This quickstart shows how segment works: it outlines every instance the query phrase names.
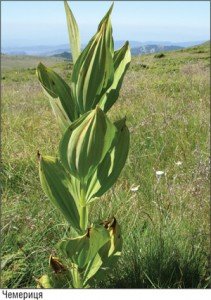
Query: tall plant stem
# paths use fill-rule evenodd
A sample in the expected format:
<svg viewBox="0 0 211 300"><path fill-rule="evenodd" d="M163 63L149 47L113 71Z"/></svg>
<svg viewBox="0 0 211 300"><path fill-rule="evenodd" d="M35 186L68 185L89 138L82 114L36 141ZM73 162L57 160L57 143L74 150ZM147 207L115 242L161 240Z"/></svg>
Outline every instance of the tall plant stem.
<svg viewBox="0 0 211 300"><path fill-rule="evenodd" d="M86 230L88 226L88 206L86 204L86 199L85 186L83 182L81 185L81 191L80 208L80 226L82 230Z"/></svg>

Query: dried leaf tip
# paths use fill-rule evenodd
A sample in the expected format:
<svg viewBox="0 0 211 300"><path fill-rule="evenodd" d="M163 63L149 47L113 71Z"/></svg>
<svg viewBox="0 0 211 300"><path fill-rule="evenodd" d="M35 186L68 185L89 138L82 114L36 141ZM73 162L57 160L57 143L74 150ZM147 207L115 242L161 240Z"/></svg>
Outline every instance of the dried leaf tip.
<svg viewBox="0 0 211 300"><path fill-rule="evenodd" d="M38 149L37 152L37 158L40 163L41 160L41 155Z"/></svg>

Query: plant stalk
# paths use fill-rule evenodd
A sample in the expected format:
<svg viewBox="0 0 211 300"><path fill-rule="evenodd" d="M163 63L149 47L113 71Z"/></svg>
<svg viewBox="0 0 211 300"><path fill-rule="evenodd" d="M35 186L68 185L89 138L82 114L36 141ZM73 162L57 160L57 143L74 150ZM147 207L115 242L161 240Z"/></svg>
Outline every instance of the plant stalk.
<svg viewBox="0 0 211 300"><path fill-rule="evenodd" d="M88 206L86 204L86 198L85 185L83 182L81 185L81 191L80 208L80 226L82 230L86 230L88 226Z"/></svg>

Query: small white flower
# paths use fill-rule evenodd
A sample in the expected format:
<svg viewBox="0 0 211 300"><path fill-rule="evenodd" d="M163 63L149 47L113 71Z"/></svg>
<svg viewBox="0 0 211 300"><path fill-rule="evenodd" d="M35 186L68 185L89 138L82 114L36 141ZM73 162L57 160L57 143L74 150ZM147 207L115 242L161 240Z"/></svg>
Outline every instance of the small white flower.
<svg viewBox="0 0 211 300"><path fill-rule="evenodd" d="M182 161L177 161L175 164L178 166L182 165Z"/></svg>
<svg viewBox="0 0 211 300"><path fill-rule="evenodd" d="M165 174L165 172L163 171L156 171L156 175L159 176L161 176Z"/></svg>
<svg viewBox="0 0 211 300"><path fill-rule="evenodd" d="M139 191L138 190L140 186L141 185L136 186L132 185L132 188L131 186L130 191L137 192L135 191Z"/></svg>
<svg viewBox="0 0 211 300"><path fill-rule="evenodd" d="M164 174L165 176L165 172L163 171L156 171L156 175L157 179L160 179Z"/></svg>

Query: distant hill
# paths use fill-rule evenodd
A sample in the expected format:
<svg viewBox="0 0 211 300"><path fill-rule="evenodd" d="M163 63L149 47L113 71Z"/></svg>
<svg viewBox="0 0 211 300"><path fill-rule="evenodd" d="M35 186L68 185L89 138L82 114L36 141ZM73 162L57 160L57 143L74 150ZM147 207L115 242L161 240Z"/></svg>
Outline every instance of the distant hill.
<svg viewBox="0 0 211 300"><path fill-rule="evenodd" d="M210 42L208 41L200 45L195 45L191 47L186 48L181 46L173 45L157 45L159 44L144 45L137 47L131 47L131 52L132 56L138 56L136 55L146 54L163 52L180 50L185 49L183 50L187 49L187 51L194 51L195 48L199 49L196 51L203 51L196 47L205 46L209 46L210 44ZM71 53L66 51L60 51L62 52L52 55L49 56L54 57L61 58L65 59L70 60L72 59ZM124 42L119 41L119 43L116 43L116 48L120 48L123 44Z"/></svg>
<svg viewBox="0 0 211 300"><path fill-rule="evenodd" d="M171 46L153 45L146 45L141 47L133 48L131 50L131 54L134 55L146 54L151 53L155 53L169 51L173 51L183 49L183 47L177 46Z"/></svg>
<svg viewBox="0 0 211 300"><path fill-rule="evenodd" d="M6 54L13 55L17 56L16 55L22 56L20 55L27 55L27 52L19 50L14 51L16 50L12 51L11 50L8 54L6 51L4 53Z"/></svg>
<svg viewBox="0 0 211 300"><path fill-rule="evenodd" d="M131 52L132 56L135 56L143 54L154 53L169 51L171 51L183 49L183 47L175 46L169 46L151 45L145 45L147 46L143 46L132 48L131 47ZM58 53L50 56L53 57L62 58L67 60L71 60L72 58L72 56L70 52L65 51L60 53Z"/></svg>
<svg viewBox="0 0 211 300"><path fill-rule="evenodd" d="M209 48L210 44L210 40L207 41L201 44L201 46L208 46Z"/></svg>
<svg viewBox="0 0 211 300"><path fill-rule="evenodd" d="M43 45L33 46L11 47L6 47L2 46L2 52L11 55L22 55L43 56L50 56L59 55L65 52L69 52L70 48L69 49L69 44L63 44L61 45ZM138 41L129 41L131 49L137 49L133 51L134 55L142 53L149 53L154 47L154 52L161 51L169 51L179 49L178 47L189 47L204 43L206 41L184 42L159 41L144 41L146 42ZM114 41L115 49L119 49L126 42L121 40ZM87 45L82 43L82 49ZM164 47L163 50L159 50L158 46L159 47ZM164 48L166 47L173 47L171 48Z"/></svg>
<svg viewBox="0 0 211 300"><path fill-rule="evenodd" d="M180 51L185 51L191 53L203 53L210 52L210 41L207 41L199 45L190 47L188 48L186 48Z"/></svg>
<svg viewBox="0 0 211 300"><path fill-rule="evenodd" d="M68 60L72 60L72 56L70 52L65 52L67 51L57 54L51 56L54 57L63 58Z"/></svg>

